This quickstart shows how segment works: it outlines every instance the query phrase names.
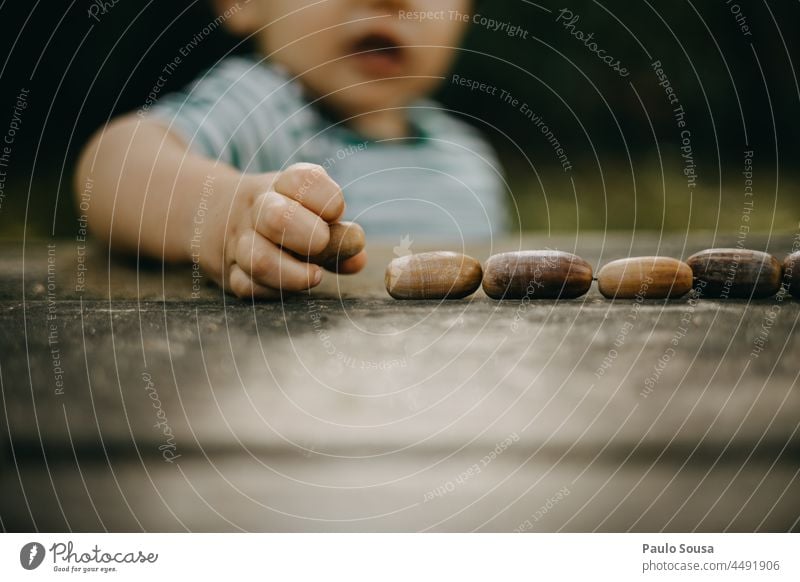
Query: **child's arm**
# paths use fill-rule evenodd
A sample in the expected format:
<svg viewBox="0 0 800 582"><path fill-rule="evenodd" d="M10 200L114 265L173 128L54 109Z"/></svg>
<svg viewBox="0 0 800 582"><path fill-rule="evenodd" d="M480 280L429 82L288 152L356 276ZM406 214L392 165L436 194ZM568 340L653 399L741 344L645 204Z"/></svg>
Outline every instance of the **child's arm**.
<svg viewBox="0 0 800 582"><path fill-rule="evenodd" d="M198 261L204 272L227 290L239 296L275 297L278 289L289 291L303 290L318 284L322 274L320 268L297 259L282 249L288 249L304 256L321 252L330 238L327 224L341 218L345 207L341 190L319 165L297 164L281 172L262 174L243 174L225 163L209 159L189 150L182 140L157 123L128 116L117 120L93 137L81 156L76 176L76 190L79 195L90 180L92 193L88 213L90 227L95 235L104 240L114 249L134 252L168 261ZM362 253L339 267L341 272L356 272L363 267L366 258Z"/></svg>

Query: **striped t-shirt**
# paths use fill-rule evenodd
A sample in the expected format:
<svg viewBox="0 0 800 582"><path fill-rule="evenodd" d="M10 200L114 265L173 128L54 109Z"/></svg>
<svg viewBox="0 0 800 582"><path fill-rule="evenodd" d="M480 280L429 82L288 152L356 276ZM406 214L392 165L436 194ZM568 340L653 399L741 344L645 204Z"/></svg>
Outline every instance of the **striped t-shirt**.
<svg viewBox="0 0 800 582"><path fill-rule="evenodd" d="M454 242L466 238L497 236L508 228L504 183L499 165L487 143L470 126L450 116L434 101L421 101L407 107L408 118L416 136L408 139L365 140L342 123L325 117L304 93L301 85L277 65L246 57L231 57L220 62L185 90L165 96L152 107L149 113L166 123L196 151L250 173L278 171L296 162L320 163L342 188L347 205L346 219L361 223L368 235L453 237Z"/></svg>

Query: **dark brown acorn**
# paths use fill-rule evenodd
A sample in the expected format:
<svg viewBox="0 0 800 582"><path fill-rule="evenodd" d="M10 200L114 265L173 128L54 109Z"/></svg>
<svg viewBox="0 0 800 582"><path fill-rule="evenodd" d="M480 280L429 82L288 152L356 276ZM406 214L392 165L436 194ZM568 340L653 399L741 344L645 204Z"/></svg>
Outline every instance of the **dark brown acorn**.
<svg viewBox="0 0 800 582"><path fill-rule="evenodd" d="M492 299L520 299L526 297L530 299L576 298L585 294L590 288L593 278L593 272L590 264L576 255L566 252L550 250L529 250L497 254L487 260L484 269L483 290Z"/></svg>
<svg viewBox="0 0 800 582"><path fill-rule="evenodd" d="M762 298L774 295L780 288L782 273L782 267L775 257L763 252L745 249L725 248L704 250L691 256L687 261L693 272L695 283L701 290L703 296L719 298Z"/></svg>

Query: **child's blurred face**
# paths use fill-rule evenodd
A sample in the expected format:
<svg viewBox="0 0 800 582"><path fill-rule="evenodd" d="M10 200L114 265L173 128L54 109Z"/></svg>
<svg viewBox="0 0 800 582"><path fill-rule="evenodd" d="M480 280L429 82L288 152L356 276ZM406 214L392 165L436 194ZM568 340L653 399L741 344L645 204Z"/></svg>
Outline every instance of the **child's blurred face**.
<svg viewBox="0 0 800 582"><path fill-rule="evenodd" d="M251 0L246 4L239 0L239 10L229 19L232 30L241 34L254 33L261 52L284 66L294 75L300 75L303 83L315 96L323 96L328 104L343 113L351 115L388 107L402 106L432 91L449 68L466 26L464 20L472 0ZM223 5L237 9L234 0L217 0ZM428 18L415 17L412 13L424 13Z"/></svg>

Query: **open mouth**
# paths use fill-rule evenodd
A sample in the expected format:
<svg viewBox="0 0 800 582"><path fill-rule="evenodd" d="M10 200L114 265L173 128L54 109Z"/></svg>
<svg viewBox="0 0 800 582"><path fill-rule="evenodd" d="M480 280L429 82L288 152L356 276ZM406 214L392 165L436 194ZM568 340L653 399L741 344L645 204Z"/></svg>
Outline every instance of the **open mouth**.
<svg viewBox="0 0 800 582"><path fill-rule="evenodd" d="M351 47L350 54L357 59L362 69L371 74L392 74L400 72L405 59L405 50L394 38L387 34L375 33L370 33L356 40Z"/></svg>

